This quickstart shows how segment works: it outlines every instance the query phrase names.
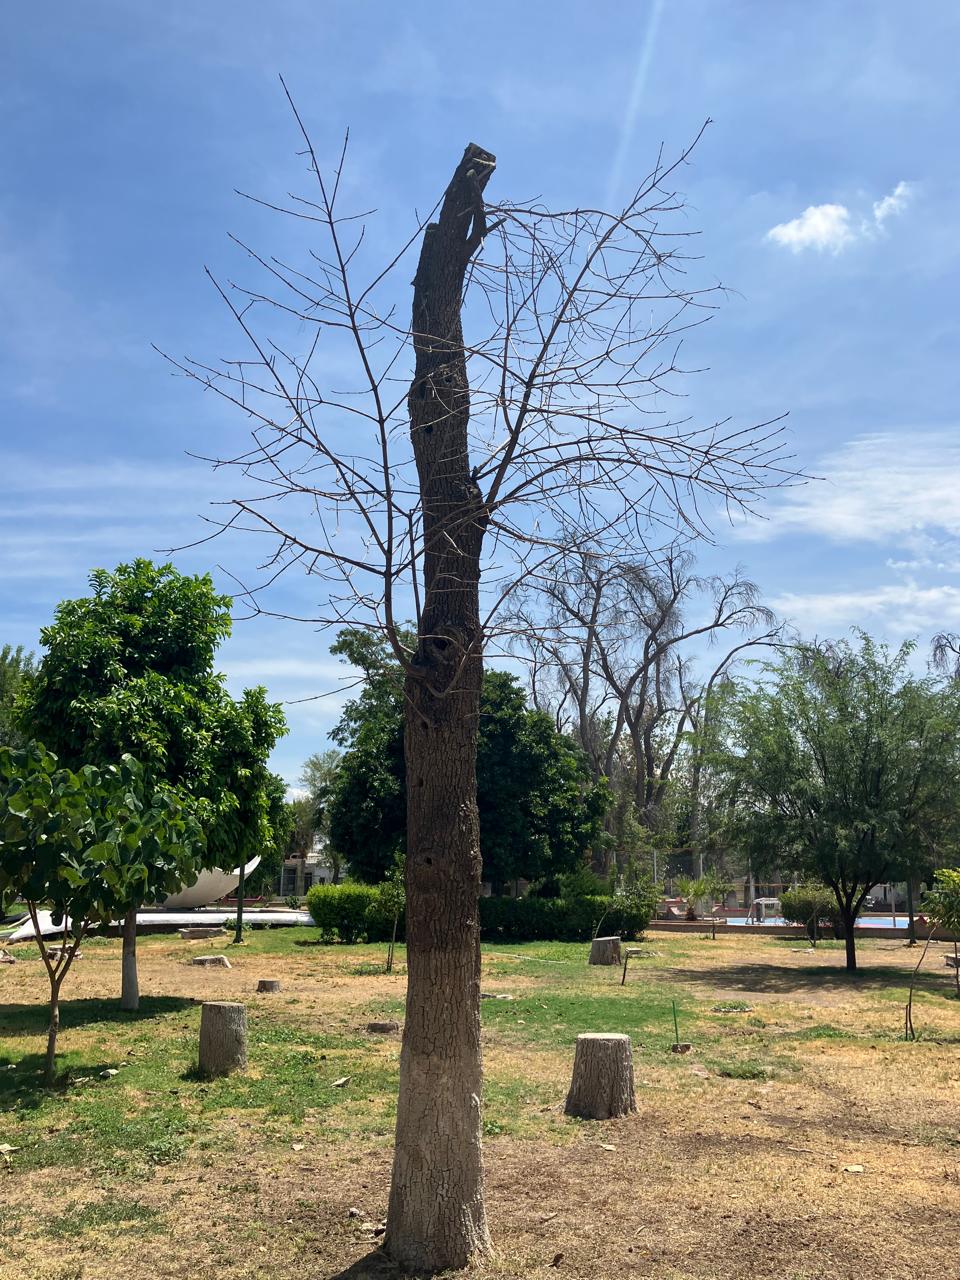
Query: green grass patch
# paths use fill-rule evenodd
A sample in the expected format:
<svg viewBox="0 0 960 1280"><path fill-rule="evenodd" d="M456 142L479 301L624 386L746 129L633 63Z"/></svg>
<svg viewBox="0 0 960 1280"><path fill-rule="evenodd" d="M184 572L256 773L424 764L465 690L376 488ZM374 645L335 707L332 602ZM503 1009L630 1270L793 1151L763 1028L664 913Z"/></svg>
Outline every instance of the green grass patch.
<svg viewBox="0 0 960 1280"><path fill-rule="evenodd" d="M46 1220L44 1234L51 1239L71 1238L90 1230L106 1230L118 1233L131 1228L136 1228L138 1234L146 1234L159 1229L162 1224L162 1215L156 1210L138 1201L118 1199L112 1197Z"/></svg>
<svg viewBox="0 0 960 1280"><path fill-rule="evenodd" d="M768 1080L772 1073L769 1065L753 1060L742 1060L718 1065L714 1068L717 1074L725 1078L745 1080Z"/></svg>

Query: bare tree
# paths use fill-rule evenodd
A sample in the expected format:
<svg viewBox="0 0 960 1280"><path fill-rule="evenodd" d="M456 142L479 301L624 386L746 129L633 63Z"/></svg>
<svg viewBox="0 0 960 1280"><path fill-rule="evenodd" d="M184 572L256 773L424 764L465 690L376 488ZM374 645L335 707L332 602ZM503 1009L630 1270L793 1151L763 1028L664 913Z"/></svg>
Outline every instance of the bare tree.
<svg viewBox="0 0 960 1280"><path fill-rule="evenodd" d="M718 505L741 506L782 480L779 426L700 428L661 411L678 373L680 338L709 314L715 294L687 282L689 231L672 223L683 206L671 185L690 148L670 163L659 159L622 212L546 210L537 204L487 206L484 193L495 167L495 156L471 143L431 215L417 224L395 254L378 255L366 236L364 217L342 213L344 153L326 170L294 107L315 194L271 203L317 234L322 242L299 267L243 247L263 273L260 287L216 284L248 347L246 356L214 366L185 361L178 367L234 404L252 421L252 444L229 460L248 484L216 529L251 528L269 539L263 578L247 595L264 612L260 591L296 565L311 575L324 597L314 623L366 625L385 633L404 672L406 705L408 986L392 1183L384 1248L403 1267L425 1270L459 1267L489 1251L481 1157L478 893L480 878L475 762L482 656L517 585L543 574L571 540L618 549L699 525ZM410 326L396 318L410 253L419 241ZM399 618L416 619L416 647L405 646Z"/></svg>
<svg viewBox="0 0 960 1280"><path fill-rule="evenodd" d="M954 678L960 678L960 634L952 632L940 632L934 636L931 645L931 665L935 671L948 675Z"/></svg>
<svg viewBox="0 0 960 1280"><path fill-rule="evenodd" d="M685 739L702 728L715 685L747 649L781 643L784 630L772 612L760 602L758 588L738 570L730 576L698 576L689 550L674 545L656 560L613 560L577 544L556 562L552 579L539 581L514 614L516 649L528 660L535 704L550 709L559 727L576 735L596 776L622 782L624 773L630 773L636 814L649 829L658 827L672 770ZM723 635L739 636L704 681L697 681L690 646L719 644ZM692 770L694 822L698 822L698 785L702 770L701 754L695 746ZM629 746L629 768L623 766L624 746Z"/></svg>

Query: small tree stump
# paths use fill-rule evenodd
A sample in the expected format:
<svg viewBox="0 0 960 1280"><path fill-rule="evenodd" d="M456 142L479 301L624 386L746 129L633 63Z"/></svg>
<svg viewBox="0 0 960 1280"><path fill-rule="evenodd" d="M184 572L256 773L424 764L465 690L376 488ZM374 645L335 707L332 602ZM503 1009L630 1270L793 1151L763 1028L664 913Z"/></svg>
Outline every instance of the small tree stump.
<svg viewBox="0 0 960 1280"><path fill-rule="evenodd" d="M191 964L208 967L219 967L229 969L232 967L226 956L220 955L207 955L203 956L196 956L191 959Z"/></svg>
<svg viewBox="0 0 960 1280"><path fill-rule="evenodd" d="M613 1033L585 1033L577 1036L572 1080L565 1104L565 1114L590 1119L605 1119L624 1116L636 1110L631 1042L629 1036Z"/></svg>
<svg viewBox="0 0 960 1280"><path fill-rule="evenodd" d="M589 961L589 965L619 965L621 961L620 938L616 937L600 937L592 939Z"/></svg>
<svg viewBox="0 0 960 1280"><path fill-rule="evenodd" d="M276 979L259 979L257 986L257 993L274 993L282 991L281 981Z"/></svg>
<svg viewBox="0 0 960 1280"><path fill-rule="evenodd" d="M231 1002L205 1002L201 1009L200 1041L199 1046L199 1069L201 1074L208 1077L224 1076L247 1067L247 1032L246 1009L243 1004Z"/></svg>
<svg viewBox="0 0 960 1280"><path fill-rule="evenodd" d="M390 1034L399 1032L400 1028L399 1022L391 1020L386 1021L372 1021L367 1023L366 1027L367 1033L386 1034Z"/></svg>

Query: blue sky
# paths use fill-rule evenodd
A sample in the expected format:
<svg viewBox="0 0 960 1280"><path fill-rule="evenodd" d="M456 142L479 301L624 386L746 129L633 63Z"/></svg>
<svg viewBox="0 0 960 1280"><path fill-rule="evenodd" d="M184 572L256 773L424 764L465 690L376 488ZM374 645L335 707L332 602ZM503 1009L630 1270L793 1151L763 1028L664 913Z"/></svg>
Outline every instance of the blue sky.
<svg viewBox="0 0 960 1280"><path fill-rule="evenodd" d="M297 138L277 80L282 72L324 156L351 130L348 198L357 209L375 205L383 235L433 203L468 140L498 154L492 198L539 196L565 206L615 201L646 171L661 141L673 151L714 120L682 180L691 228L701 229L702 277L734 289L716 318L692 338L687 361L708 368L688 385L691 413L749 424L788 410L791 449L818 480L770 499L761 519L718 529L703 564L718 571L742 563L771 601L808 634L839 634L855 623L891 638L960 626L960 347L956 57L960 9L950 0L911 11L898 4L676 0L637 3L460 5L302 2L58 0L4 16L0 74L0 639L33 647L58 598L84 593L88 570L195 540L207 502L230 497L224 478L186 455L242 448L247 427L223 405L172 373L151 347L215 360L235 346L229 319L202 270L236 275L239 260L228 231L282 255L300 231L234 196L235 187L272 199L303 185ZM263 618L239 623L222 657L232 688L263 682L288 708L292 729L275 762L292 782L306 754L321 747L342 699L329 638L306 625ZM181 568L249 577L259 550L247 538L175 554ZM305 579L286 588L282 606L315 611L315 586Z"/></svg>

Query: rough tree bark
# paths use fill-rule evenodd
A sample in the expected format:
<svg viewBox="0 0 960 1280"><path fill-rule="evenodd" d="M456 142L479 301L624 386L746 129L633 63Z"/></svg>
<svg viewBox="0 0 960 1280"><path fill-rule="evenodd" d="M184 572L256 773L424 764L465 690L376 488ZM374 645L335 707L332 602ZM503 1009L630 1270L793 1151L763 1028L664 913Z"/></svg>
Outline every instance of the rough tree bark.
<svg viewBox="0 0 960 1280"><path fill-rule="evenodd" d="M593 965L618 965L621 961L620 936L613 937L597 937L592 940L588 964Z"/></svg>
<svg viewBox="0 0 960 1280"><path fill-rule="evenodd" d="M423 527L422 602L417 649L405 686L405 751L407 782L407 1002L401 1057L394 1165L384 1247L390 1258L409 1270L458 1269L491 1250L485 1214L481 1139L480 958L478 907L481 873L476 787L476 750L482 668L482 639L479 604L480 555L486 522L480 491L472 475L468 443L470 403L461 319L465 270L486 233L482 192L495 166L495 157L471 143L447 188L437 222L426 227L414 285L413 328L416 363L408 400L412 443L421 491Z"/></svg>
<svg viewBox="0 0 960 1280"><path fill-rule="evenodd" d="M121 992L121 1009L136 1011L139 1007L139 993L136 944L137 936L137 910L133 909L125 913L122 929Z"/></svg>
<svg viewBox="0 0 960 1280"><path fill-rule="evenodd" d="M590 1119L606 1119L624 1116L636 1110L631 1042L627 1035L614 1033L583 1033L577 1037L572 1081L565 1105L565 1113L572 1116Z"/></svg>
<svg viewBox="0 0 960 1280"><path fill-rule="evenodd" d="M244 1069L247 1064L247 1032L246 1009L243 1004L232 1002L206 1002L202 1004L199 1047L199 1069L201 1074L210 1078L227 1075L234 1071Z"/></svg>

